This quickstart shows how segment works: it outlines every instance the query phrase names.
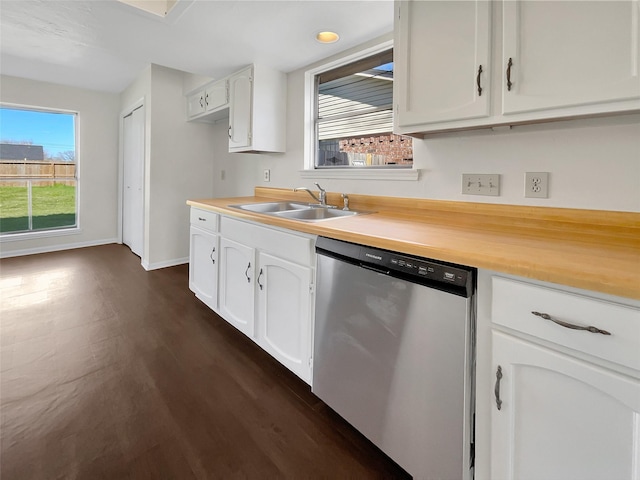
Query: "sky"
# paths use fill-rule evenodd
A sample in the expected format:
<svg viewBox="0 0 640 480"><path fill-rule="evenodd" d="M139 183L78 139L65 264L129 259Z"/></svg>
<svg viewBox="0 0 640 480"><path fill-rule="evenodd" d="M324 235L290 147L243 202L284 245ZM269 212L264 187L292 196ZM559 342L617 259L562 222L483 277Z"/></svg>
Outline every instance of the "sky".
<svg viewBox="0 0 640 480"><path fill-rule="evenodd" d="M75 114L57 113L28 110L24 110L2 107L0 111L0 138L1 142L12 141L30 141L35 145L42 145L46 153L54 157L58 152L75 151Z"/></svg>

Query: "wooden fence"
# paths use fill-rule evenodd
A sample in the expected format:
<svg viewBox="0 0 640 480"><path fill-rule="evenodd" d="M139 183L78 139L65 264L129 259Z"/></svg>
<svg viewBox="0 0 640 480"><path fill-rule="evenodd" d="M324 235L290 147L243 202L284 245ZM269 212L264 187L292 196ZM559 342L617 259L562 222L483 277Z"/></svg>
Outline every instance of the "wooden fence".
<svg viewBox="0 0 640 480"><path fill-rule="evenodd" d="M32 185L42 186L51 185L55 183L75 184L76 168L76 164L71 162L39 161L12 161L4 160L0 162L0 178L3 186L24 186L26 180L36 181Z"/></svg>

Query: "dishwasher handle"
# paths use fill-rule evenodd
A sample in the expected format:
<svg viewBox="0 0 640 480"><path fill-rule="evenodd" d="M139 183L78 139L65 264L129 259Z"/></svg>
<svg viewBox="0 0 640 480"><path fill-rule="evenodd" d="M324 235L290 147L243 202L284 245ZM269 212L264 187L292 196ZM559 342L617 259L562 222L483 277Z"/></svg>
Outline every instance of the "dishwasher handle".
<svg viewBox="0 0 640 480"><path fill-rule="evenodd" d="M386 275L390 275L391 271L387 269L380 268L368 264L360 263L360 266L365 269L373 271L380 274Z"/></svg>

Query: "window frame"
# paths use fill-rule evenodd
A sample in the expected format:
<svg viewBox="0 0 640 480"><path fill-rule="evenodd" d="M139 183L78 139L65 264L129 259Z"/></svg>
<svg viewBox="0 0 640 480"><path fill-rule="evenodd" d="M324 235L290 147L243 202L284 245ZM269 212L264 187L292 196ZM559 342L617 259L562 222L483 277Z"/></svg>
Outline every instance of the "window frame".
<svg viewBox="0 0 640 480"><path fill-rule="evenodd" d="M317 114L316 97L316 86L315 77L319 74L385 51L393 48L393 40L389 40L322 64L305 71L304 78L304 169L300 171L301 178L320 179L349 179L372 180L409 180L413 181L419 179L419 171L414 164L411 168L335 168L327 167L315 168L316 132L315 122Z"/></svg>
<svg viewBox="0 0 640 480"><path fill-rule="evenodd" d="M58 108L54 108L4 102L0 102L0 108L19 110L25 110L35 112L74 115L74 132L75 154L75 225L73 226L36 230L15 232L0 233L0 244L5 242L22 241L29 239L49 238L70 235L75 235L81 233L80 206L80 179L81 175L80 146L79 140L80 136L80 111Z"/></svg>

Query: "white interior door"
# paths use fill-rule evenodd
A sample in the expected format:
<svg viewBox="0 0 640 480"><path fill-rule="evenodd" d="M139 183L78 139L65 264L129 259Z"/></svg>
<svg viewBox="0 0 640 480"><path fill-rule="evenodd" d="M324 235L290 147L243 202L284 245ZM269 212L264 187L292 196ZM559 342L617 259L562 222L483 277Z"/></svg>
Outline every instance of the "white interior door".
<svg viewBox="0 0 640 480"><path fill-rule="evenodd" d="M143 195L144 173L144 140L145 136L144 123L144 106L141 106L123 118L123 202L122 223L123 243L129 246L133 253L141 257L143 252L144 218L144 199Z"/></svg>

